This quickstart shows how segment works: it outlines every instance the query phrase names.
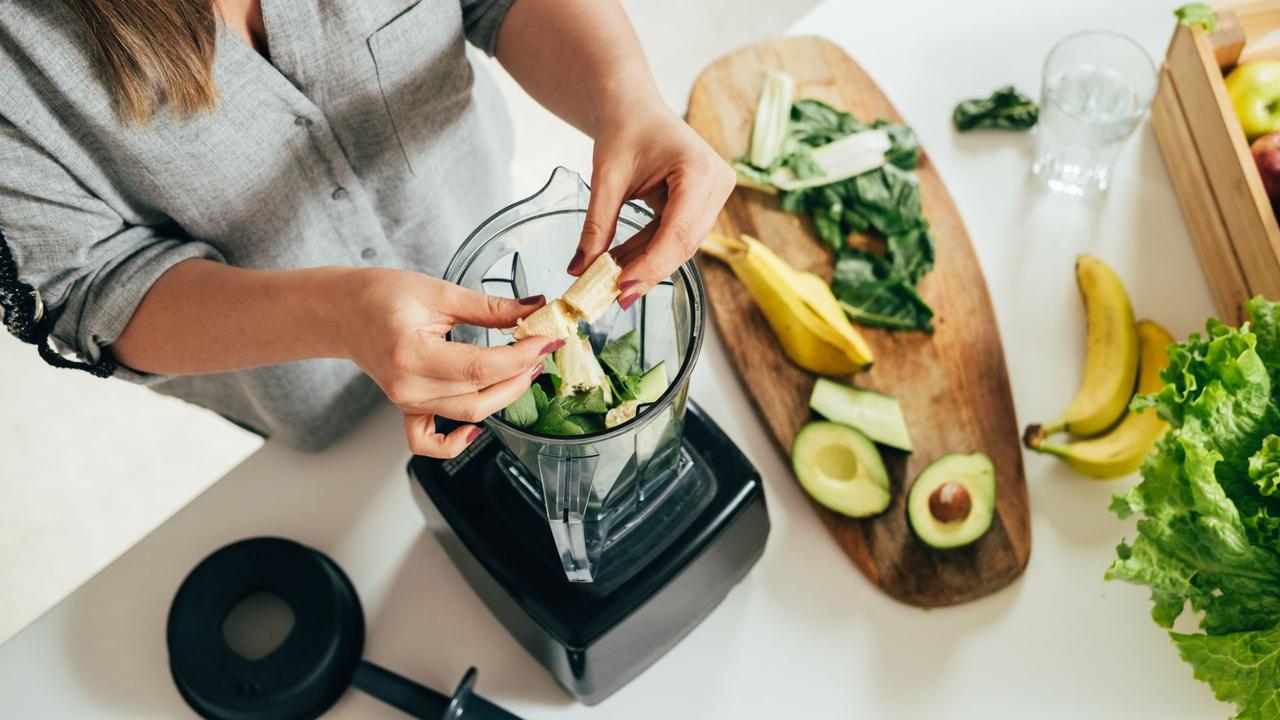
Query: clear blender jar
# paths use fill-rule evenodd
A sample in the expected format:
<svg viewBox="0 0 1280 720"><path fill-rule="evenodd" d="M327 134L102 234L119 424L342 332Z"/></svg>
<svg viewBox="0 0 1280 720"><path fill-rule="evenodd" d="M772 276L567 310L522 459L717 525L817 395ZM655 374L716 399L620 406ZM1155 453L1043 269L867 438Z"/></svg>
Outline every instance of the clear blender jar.
<svg viewBox="0 0 1280 720"><path fill-rule="evenodd" d="M685 512L693 510L681 489L692 465L682 443L688 383L705 334L705 315L702 281L693 263L688 261L626 311L615 305L585 331L595 352L609 341L635 330L639 333L642 365L646 370L664 361L671 384L656 402L641 406L634 420L591 434L565 437L543 435L508 423L497 413L485 422L505 448L497 455L500 468L525 499L545 517L567 580L592 583L609 551L664 506ZM540 192L499 212L477 228L458 250L445 272L446 280L486 294L516 298L543 293L549 300L560 296L575 279L564 272L581 234L591 191L578 174L560 167ZM624 243L654 218L638 204L626 203L621 209L612 244ZM457 326L450 338L487 348L512 342L502 331L470 326Z"/></svg>

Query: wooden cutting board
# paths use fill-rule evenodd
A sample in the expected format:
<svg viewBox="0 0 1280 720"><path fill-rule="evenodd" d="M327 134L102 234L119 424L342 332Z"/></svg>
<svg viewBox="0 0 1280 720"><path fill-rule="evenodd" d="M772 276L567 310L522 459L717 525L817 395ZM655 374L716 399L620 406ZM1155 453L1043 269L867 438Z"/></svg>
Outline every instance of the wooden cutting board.
<svg viewBox="0 0 1280 720"><path fill-rule="evenodd" d="M873 583L902 602L925 607L945 606L980 598L1010 583L1025 569L1031 546L1026 488L1016 419L998 329L983 275L958 211L923 151L919 174L924 209L937 239L937 266L923 279L919 291L936 312L934 334L862 329L875 352L875 366L852 382L896 396L901 402L916 448L912 454L881 448L891 479L892 501L886 513L871 519L851 519L813 504L837 542ZM725 158L739 157L747 151L755 107L767 73L781 67L796 80L796 98L817 98L864 119L903 120L872 79L840 47L817 37L793 37L769 40L723 56L704 71L691 92L687 121ZM713 314L748 394L786 455L799 428L812 417L807 403L815 378L787 361L762 315L728 268L712 258L698 257ZM997 471L996 517L990 530L974 545L949 552L931 549L916 538L908 525L904 503L910 483L929 463L949 452L986 452ZM729 235L750 234L765 243L794 266L831 278L833 255L817 241L807 218L783 212L773 196L747 189L736 190L718 218L717 231Z"/></svg>

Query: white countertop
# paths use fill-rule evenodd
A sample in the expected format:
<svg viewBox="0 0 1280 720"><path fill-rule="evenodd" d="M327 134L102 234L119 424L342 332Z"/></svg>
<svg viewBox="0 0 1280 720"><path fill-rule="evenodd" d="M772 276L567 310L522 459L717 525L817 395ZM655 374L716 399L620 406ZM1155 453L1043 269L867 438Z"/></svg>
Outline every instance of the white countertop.
<svg viewBox="0 0 1280 720"><path fill-rule="evenodd" d="M253 535L281 535L320 548L344 567L360 591L368 620L367 658L435 688L450 689L468 665L480 667L479 691L524 717L697 718L1116 717L1204 718L1228 716L1150 618L1145 589L1102 581L1116 543L1133 529L1105 511L1110 496L1132 483L1087 481L1046 457L1025 457L1033 514L1033 553L1025 576L994 596L964 606L927 612L897 603L873 588L831 541L754 414L717 338L707 344L692 383L692 395L746 451L764 477L773 529L764 558L713 614L658 663L596 709L576 706L485 609L429 534L410 499L400 422L390 406L382 409L341 445L320 456L299 455L270 443L0 650L0 716L19 718L138 718L190 716L168 677L163 625L173 591L199 559L227 542ZM1001 327L1020 424L1056 413L1073 394L1082 354L1083 320L1072 273L1073 256L1086 251L1107 259L1127 282L1138 314L1159 319L1180 337L1200 327L1213 306L1151 132L1144 124L1123 152L1109 196L1086 204L1048 195L1029 179L1030 137L1014 134L953 135L948 123L953 102L1012 82L1035 95L1040 62L1055 39L1081 27L1105 27L1134 35L1159 61L1171 30L1170 2L983 3L831 2L820 6L790 31L826 35L845 47L876 78L920 136L956 199L982 261ZM338 718L403 717L354 691L331 714Z"/></svg>

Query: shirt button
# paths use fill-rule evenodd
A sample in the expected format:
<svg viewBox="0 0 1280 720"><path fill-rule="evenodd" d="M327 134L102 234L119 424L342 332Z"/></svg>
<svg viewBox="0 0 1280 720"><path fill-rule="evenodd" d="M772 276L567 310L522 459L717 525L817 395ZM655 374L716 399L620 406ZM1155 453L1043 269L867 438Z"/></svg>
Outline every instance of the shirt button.
<svg viewBox="0 0 1280 720"><path fill-rule="evenodd" d="M339 201L346 199L349 195L348 191L342 187L338 187L333 191L331 196L334 200Z"/></svg>
<svg viewBox="0 0 1280 720"><path fill-rule="evenodd" d="M377 253L373 248L364 248L361 253L361 258L365 260L371 260L376 257Z"/></svg>
<svg viewBox="0 0 1280 720"><path fill-rule="evenodd" d="M312 125L312 121L306 117L300 116L296 116L294 122L296 126L302 127L306 127Z"/></svg>

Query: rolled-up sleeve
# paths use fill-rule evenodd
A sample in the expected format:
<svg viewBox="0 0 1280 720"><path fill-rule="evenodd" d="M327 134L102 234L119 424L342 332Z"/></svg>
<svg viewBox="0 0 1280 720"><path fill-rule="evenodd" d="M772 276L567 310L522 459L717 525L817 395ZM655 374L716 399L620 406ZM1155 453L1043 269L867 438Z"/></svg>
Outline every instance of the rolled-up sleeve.
<svg viewBox="0 0 1280 720"><path fill-rule="evenodd" d="M12 258L18 280L38 292L44 315L53 320L49 336L61 347L94 364L125 329L145 294L162 274L177 263L194 258L223 259L213 246L191 239L168 236L149 226L131 225L88 190L50 154L30 140L22 131L0 117L0 231ZM120 368L115 375L141 382L161 379Z"/></svg>
<svg viewBox="0 0 1280 720"><path fill-rule="evenodd" d="M464 31L468 41L489 55L493 55L496 48L497 37L503 21L514 0L460 0L462 8Z"/></svg>

